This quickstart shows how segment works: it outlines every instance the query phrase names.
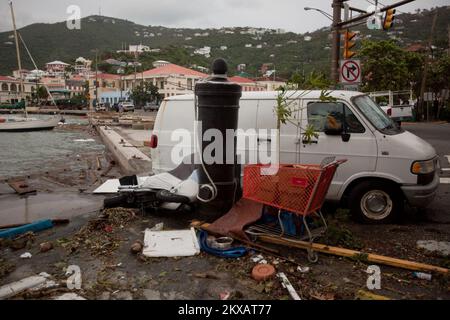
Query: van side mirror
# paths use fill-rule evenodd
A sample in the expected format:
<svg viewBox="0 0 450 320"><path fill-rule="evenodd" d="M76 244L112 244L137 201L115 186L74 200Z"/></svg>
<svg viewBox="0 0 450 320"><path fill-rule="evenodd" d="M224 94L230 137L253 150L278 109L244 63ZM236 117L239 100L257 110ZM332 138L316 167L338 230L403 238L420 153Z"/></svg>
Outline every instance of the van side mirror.
<svg viewBox="0 0 450 320"><path fill-rule="evenodd" d="M343 142L348 142L350 139L350 135L351 137L350 133L342 133L341 136Z"/></svg>

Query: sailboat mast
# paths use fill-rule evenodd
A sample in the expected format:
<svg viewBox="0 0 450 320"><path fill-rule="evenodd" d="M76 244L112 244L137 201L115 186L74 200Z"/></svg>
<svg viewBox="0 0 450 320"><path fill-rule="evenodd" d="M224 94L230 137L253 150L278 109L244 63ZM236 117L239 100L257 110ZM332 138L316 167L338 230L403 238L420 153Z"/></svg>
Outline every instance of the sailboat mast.
<svg viewBox="0 0 450 320"><path fill-rule="evenodd" d="M23 96L24 90L25 90L24 86L21 61L20 55L20 51L18 35L16 27L15 17L14 12L13 5L12 1L9 2L10 6L12 19L14 34L16 48L16 52L19 71L20 81L20 90L19 88L20 96L21 100L24 99L24 110L26 118L27 117L26 102L26 98L25 100Z"/></svg>

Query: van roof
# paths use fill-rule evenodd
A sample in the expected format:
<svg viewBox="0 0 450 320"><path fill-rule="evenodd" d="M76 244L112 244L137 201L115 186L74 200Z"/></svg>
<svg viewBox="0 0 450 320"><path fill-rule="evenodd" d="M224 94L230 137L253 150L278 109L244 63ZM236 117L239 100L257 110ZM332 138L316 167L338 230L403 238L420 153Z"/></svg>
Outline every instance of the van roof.
<svg viewBox="0 0 450 320"><path fill-rule="evenodd" d="M261 91L257 92L243 92L242 95L241 100L268 99L274 99L278 96L278 91ZM287 91L287 97L298 98L300 97L306 99L317 99L320 97L322 90L300 90L298 91ZM356 91L334 90L328 91L331 96L338 98L352 98L352 97L364 94L364 93ZM173 101L194 100L194 94L188 94L182 95L172 96L164 99L168 101Z"/></svg>

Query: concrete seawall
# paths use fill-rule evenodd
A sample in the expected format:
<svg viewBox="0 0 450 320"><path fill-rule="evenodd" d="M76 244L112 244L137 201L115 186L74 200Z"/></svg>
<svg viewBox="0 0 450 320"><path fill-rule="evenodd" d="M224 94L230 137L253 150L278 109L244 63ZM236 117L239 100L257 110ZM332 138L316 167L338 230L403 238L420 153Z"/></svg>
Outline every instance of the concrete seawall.
<svg viewBox="0 0 450 320"><path fill-rule="evenodd" d="M105 126L97 126L97 130L102 140L107 148L111 153L126 175L137 174L150 174L152 170L152 163L150 158L112 129Z"/></svg>

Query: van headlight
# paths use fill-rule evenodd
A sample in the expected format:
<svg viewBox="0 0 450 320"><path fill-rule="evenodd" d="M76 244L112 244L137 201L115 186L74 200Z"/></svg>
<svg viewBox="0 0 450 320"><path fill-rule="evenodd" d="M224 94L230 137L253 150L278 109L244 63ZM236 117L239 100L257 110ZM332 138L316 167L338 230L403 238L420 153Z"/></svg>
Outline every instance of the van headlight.
<svg viewBox="0 0 450 320"><path fill-rule="evenodd" d="M430 159L432 160L418 161L414 161L411 167L411 172L414 174L426 174L434 172L436 168L436 159Z"/></svg>

